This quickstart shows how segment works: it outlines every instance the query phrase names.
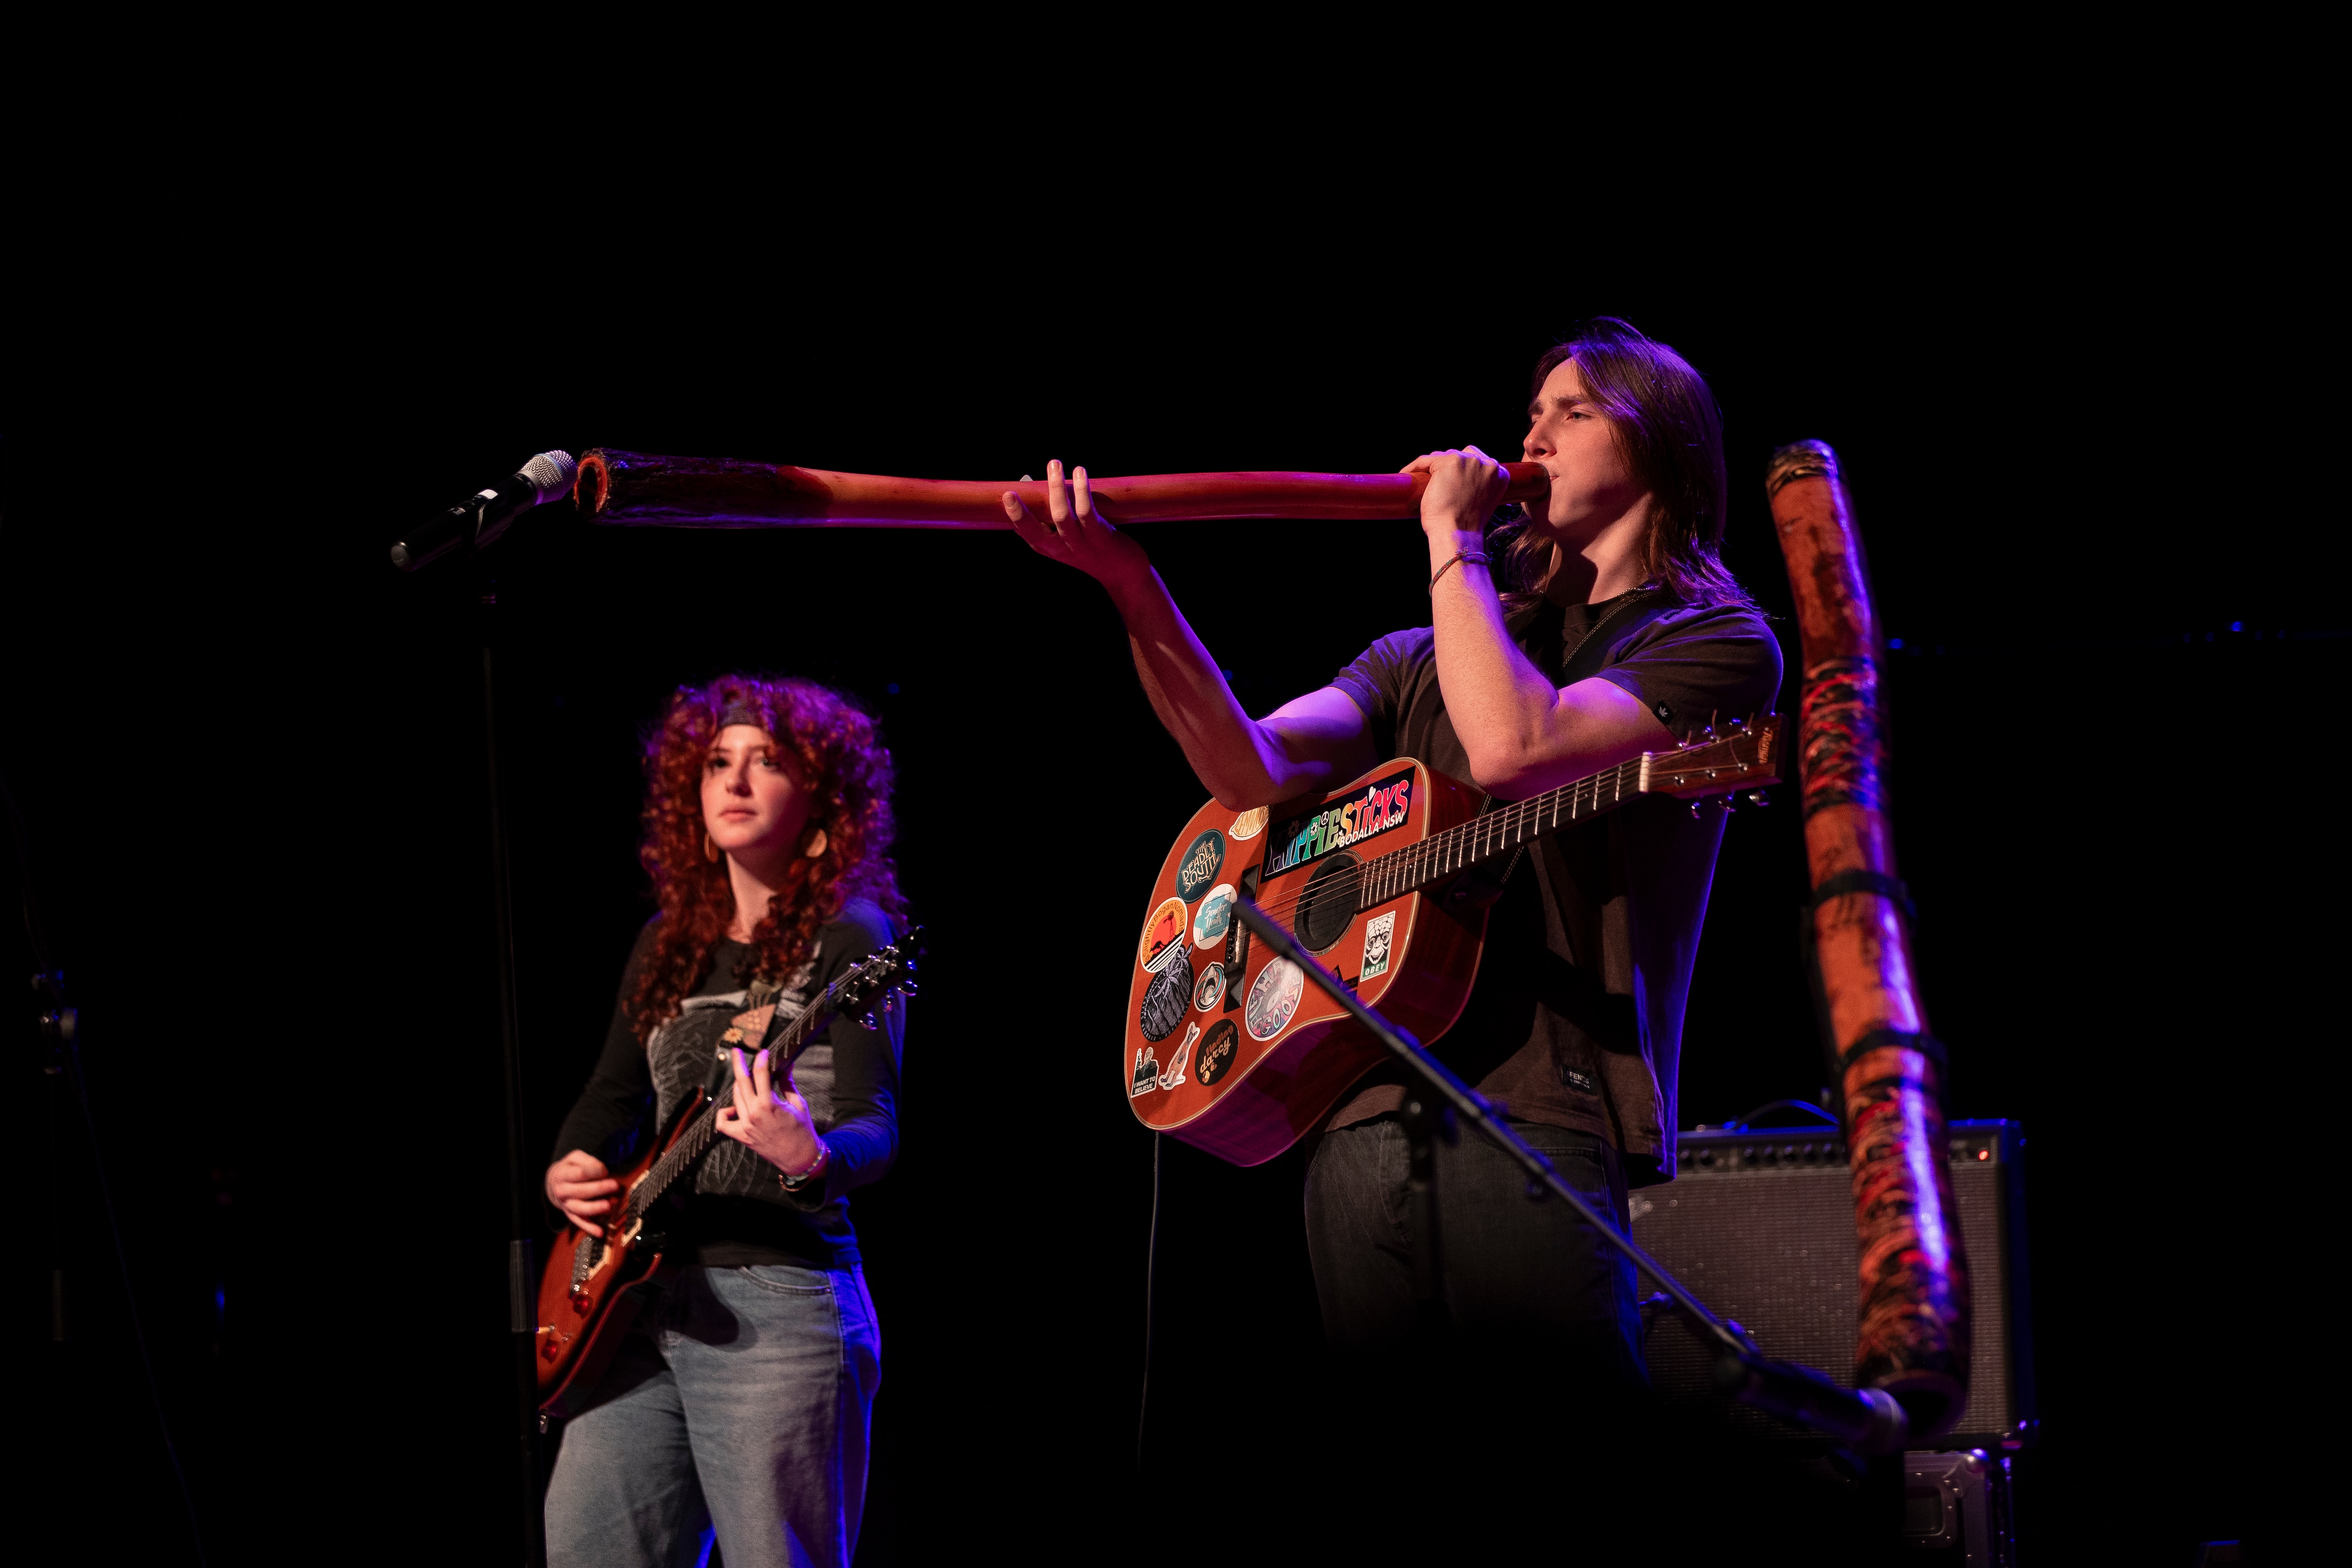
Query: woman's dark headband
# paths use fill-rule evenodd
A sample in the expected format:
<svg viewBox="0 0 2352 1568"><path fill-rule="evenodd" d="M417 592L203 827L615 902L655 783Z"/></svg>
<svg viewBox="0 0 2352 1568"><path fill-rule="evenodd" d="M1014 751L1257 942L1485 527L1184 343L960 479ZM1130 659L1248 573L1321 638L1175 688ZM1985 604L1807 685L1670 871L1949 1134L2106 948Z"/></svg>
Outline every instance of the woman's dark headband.
<svg viewBox="0 0 2352 1568"><path fill-rule="evenodd" d="M718 721L718 729L721 731L734 725L748 725L767 731L771 728L769 717L761 709L747 701L737 700L722 709Z"/></svg>

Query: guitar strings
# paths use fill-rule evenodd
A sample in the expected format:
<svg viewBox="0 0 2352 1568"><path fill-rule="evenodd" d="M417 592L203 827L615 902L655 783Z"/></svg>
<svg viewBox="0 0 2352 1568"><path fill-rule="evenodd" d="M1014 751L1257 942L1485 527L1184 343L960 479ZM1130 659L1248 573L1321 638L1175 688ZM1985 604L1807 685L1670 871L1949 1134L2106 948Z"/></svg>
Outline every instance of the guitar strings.
<svg viewBox="0 0 2352 1568"><path fill-rule="evenodd" d="M1260 908L1295 932L1299 920L1344 898L1351 913L1362 910L1361 893L1365 881L1393 868L1404 869L1395 897L1473 863L1470 855L1481 859L1572 823L1584 814L1586 791L1594 812L1626 801L1625 782L1639 777L1642 759L1636 759L1441 832L1432 837L1307 882L1286 896L1262 901ZM1469 852L1450 865L1457 849Z"/></svg>
<svg viewBox="0 0 2352 1568"><path fill-rule="evenodd" d="M642 1216L638 1200L646 1194L660 1195L683 1173L683 1165L698 1158L716 1133L716 1118L723 1101L715 1097L691 1125L651 1168L646 1176L630 1194L617 1223L625 1224ZM862 973L873 963L871 957L814 999L789 1023L772 1051L783 1049L799 1043L820 1016L839 1013L843 1005L856 1005L841 993L867 977ZM825 1005L830 996L835 1005Z"/></svg>
<svg viewBox="0 0 2352 1568"><path fill-rule="evenodd" d="M1312 879L1286 896L1262 901L1261 908L1276 918L1322 904L1338 894L1360 895L1365 879L1404 862L1401 858L1418 858L1406 872L1397 896L1473 862L1466 858L1450 867L1442 864L1458 849L1499 851L1560 827L1582 816L1586 794L1596 815L1606 795L1609 806L1624 804L1627 781L1639 779L1645 760L1659 773L1699 772L1699 764L1688 762L1659 768L1691 751L1647 753L1444 831L1418 843L1368 859L1317 881ZM1439 863L1433 876L1428 875L1432 862Z"/></svg>
<svg viewBox="0 0 2352 1568"><path fill-rule="evenodd" d="M1265 900L1260 906L1276 916L1322 905L1339 894L1358 895L1366 879L1412 861L1399 894L1420 883L1433 865L1439 876L1471 862L1445 865L1457 849L1498 851L1524 841L1530 828L1538 837L1584 815L1583 794L1590 789L1592 807L1622 803L1625 778L1638 776L1639 758L1602 773L1450 828L1415 845L1407 846L1305 884L1285 897ZM1553 819L1549 826L1540 826L1548 816Z"/></svg>
<svg viewBox="0 0 2352 1568"><path fill-rule="evenodd" d="M1524 842L1528 829L1540 836L1582 816L1587 796L1597 813L1606 795L1610 806L1623 804L1627 781L1639 778L1645 759L1654 765L1687 753L1667 752L1638 757L1441 832L1420 843L1367 860L1317 882L1311 881L1286 899L1268 900L1261 906L1276 914L1321 901L1333 893L1360 889L1363 879L1399 862L1398 858L1418 856L1425 865L1414 867L1411 876L1417 877L1430 859L1444 860L1459 847L1502 848ZM1662 772L1696 772L1698 764L1687 763ZM1436 874L1442 875L1456 868L1445 867Z"/></svg>
<svg viewBox="0 0 2352 1568"><path fill-rule="evenodd" d="M1441 876L1471 863L1453 858L1458 849L1473 855L1498 851L1524 842L1530 831L1539 836L1583 815L1582 803L1560 803L1559 810L1543 810L1524 813L1516 806L1465 824L1417 844L1374 858L1307 883L1286 896L1263 901L1261 907L1276 914L1324 902L1340 892L1357 893L1366 880L1397 867L1406 868L1404 891L1422 881L1426 871ZM1549 826L1541 826L1548 816L1555 818ZM1597 796L1592 805L1603 804ZM1607 802L1619 805L1621 797Z"/></svg>

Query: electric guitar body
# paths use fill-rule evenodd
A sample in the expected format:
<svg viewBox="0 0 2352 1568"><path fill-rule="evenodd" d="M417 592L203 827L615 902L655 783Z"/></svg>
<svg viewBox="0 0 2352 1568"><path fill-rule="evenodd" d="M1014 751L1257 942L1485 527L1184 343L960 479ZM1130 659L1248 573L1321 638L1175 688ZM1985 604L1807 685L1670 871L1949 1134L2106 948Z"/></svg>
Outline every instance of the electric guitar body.
<svg viewBox="0 0 2352 1568"><path fill-rule="evenodd" d="M1459 1018L1475 979L1494 887L1475 871L1541 837L1650 793L1693 800L1775 784L1780 718L1769 716L1667 752L1647 753L1558 789L1481 814L1482 795L1409 757L1385 763L1331 794L1238 813L1211 801L1188 821L1161 867L1132 963L1121 1065L1130 1110L1142 1123L1243 1166L1272 1160L1316 1126L1386 1050L1296 966L1255 943L1232 910L1238 898L1252 898L1368 1004L1428 1043Z"/></svg>
<svg viewBox="0 0 2352 1568"><path fill-rule="evenodd" d="M542 1410L553 1416L570 1416L596 1387L627 1330L645 1304L681 1267L667 1254L664 1224L674 1211L647 1198L641 1207L636 1201L659 1163L711 1110L711 1096L698 1089L634 1167L623 1173L604 1238L571 1227L559 1237L543 1276L537 1307L539 1377Z"/></svg>

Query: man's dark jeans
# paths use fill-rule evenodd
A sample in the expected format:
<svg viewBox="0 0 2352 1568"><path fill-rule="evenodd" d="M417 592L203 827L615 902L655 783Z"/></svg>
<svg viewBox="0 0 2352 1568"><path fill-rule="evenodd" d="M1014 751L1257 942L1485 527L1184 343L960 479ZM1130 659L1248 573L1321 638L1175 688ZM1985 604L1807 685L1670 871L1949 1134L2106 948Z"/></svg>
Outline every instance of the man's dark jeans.
<svg viewBox="0 0 2352 1568"><path fill-rule="evenodd" d="M1453 1144L1438 1144L1437 1181L1444 1292L1458 1350L1471 1360L1521 1384L1625 1394L1644 1384L1634 1270L1607 1242L1557 1199L1531 1203L1520 1167L1475 1131L1465 1128ZM1306 1184L1306 1223L1311 1260L1328 1342L1341 1363L1382 1363L1412 1344L1416 1331L1407 1210L1408 1146L1398 1119L1383 1117L1327 1133L1313 1155ZM1599 1136L1551 1126L1514 1121L1513 1130L1551 1160L1567 1184L1622 1228L1628 1195L1618 1152Z"/></svg>

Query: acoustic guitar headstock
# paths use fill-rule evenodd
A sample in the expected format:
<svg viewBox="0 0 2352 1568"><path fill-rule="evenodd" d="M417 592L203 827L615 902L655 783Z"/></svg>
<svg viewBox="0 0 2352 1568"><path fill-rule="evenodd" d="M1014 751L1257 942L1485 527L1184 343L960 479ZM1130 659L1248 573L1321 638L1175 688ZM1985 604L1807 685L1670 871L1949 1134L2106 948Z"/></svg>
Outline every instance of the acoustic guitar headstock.
<svg viewBox="0 0 2352 1568"><path fill-rule="evenodd" d="M1689 800L1762 788L1778 783L1783 717L1776 713L1743 721L1734 719L1720 734L1710 726L1674 751L1645 755L1643 789Z"/></svg>

